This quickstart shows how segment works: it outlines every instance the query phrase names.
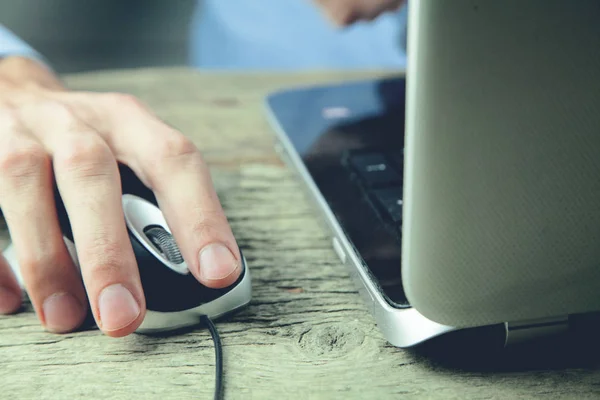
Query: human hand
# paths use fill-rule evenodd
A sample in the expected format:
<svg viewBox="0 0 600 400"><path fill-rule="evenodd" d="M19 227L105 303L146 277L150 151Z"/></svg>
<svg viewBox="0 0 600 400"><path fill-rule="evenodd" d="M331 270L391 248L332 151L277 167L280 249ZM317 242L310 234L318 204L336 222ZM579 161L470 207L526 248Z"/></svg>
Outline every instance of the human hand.
<svg viewBox="0 0 600 400"><path fill-rule="evenodd" d="M121 202L121 187L117 161L126 164L154 193L191 272L205 286L220 288L233 284L241 273L241 258L233 235L213 186L209 171L195 145L182 134L160 120L131 95L69 91L44 66L18 57L0 60L0 207L7 223L29 297L41 323L51 332L69 332L81 326L89 305L99 328L106 334L114 337L125 336L135 331L145 318L145 302L138 269L126 228ZM21 306L21 291L6 261L0 255L0 313L13 313ZM73 264L62 238L57 218L53 193L54 181L64 202L71 223L81 269L81 277Z"/></svg>
<svg viewBox="0 0 600 400"><path fill-rule="evenodd" d="M350 25L361 20L372 20L387 11L392 11L396 10L405 3L405 0L313 0L322 10L325 14L335 25L343 27Z"/></svg>

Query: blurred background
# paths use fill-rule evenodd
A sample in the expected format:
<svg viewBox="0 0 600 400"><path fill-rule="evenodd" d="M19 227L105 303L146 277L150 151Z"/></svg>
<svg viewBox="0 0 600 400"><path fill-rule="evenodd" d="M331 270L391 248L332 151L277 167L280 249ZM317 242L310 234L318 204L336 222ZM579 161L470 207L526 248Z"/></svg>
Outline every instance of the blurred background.
<svg viewBox="0 0 600 400"><path fill-rule="evenodd" d="M362 21L340 30L334 27L323 15L323 9L309 0L182 0L0 0L0 23L16 34L48 59L53 68L60 74L92 70L193 65L202 68L259 70L356 69L392 69L405 68L405 37L406 7L379 17L373 22Z"/></svg>
<svg viewBox="0 0 600 400"><path fill-rule="evenodd" d="M188 54L188 35L193 11L197 2L193 0L0 0L0 22L10 29L49 59L57 72L64 73L103 69L154 66L186 65Z"/></svg>

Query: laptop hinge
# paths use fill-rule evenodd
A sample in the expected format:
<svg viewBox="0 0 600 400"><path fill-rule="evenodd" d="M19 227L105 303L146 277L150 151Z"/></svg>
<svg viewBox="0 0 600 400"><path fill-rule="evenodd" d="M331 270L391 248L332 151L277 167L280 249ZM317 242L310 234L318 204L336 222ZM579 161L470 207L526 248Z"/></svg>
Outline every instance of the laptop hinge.
<svg viewBox="0 0 600 400"><path fill-rule="evenodd" d="M569 326L569 316L562 316L560 317L556 317L532 320L525 321L509 322L505 323L506 337L505 342L505 346L508 346L545 336L553 335L563 333L567 331Z"/></svg>

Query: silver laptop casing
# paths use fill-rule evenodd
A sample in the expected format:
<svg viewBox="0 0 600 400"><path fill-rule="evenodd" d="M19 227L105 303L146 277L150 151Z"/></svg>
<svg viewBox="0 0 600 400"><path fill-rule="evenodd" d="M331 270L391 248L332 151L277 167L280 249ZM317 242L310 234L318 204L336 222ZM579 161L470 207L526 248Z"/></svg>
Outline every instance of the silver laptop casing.
<svg viewBox="0 0 600 400"><path fill-rule="evenodd" d="M378 290L270 107L266 109L278 140L276 146L283 158L299 175L332 233L332 245L349 272L387 341L398 347L411 347L439 335L469 327L504 326L507 344L567 329L569 315L600 310L600 148L600 2L592 0L509 0L500 2L492 0L410 0L409 8L406 131L403 225L403 286L412 307L392 308Z"/></svg>
<svg viewBox="0 0 600 400"><path fill-rule="evenodd" d="M600 2L593 0L498 0L420 0L410 2L403 224L403 283L409 302L424 316L441 324L465 327L565 316L600 310Z"/></svg>

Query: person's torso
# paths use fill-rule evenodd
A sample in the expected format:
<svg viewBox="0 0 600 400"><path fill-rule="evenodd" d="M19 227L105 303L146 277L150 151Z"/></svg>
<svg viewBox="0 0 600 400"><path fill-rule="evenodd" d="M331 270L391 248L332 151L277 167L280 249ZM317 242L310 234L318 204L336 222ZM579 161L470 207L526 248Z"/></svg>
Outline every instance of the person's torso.
<svg viewBox="0 0 600 400"><path fill-rule="evenodd" d="M258 69L281 70L398 68L405 68L404 40L406 21L406 7L396 12L383 14L373 22L361 22L345 29L338 29L330 24L312 0L199 0L191 27L190 64L200 68L231 69Z"/></svg>

